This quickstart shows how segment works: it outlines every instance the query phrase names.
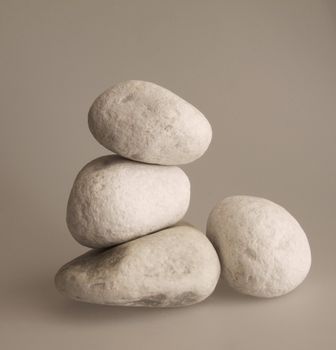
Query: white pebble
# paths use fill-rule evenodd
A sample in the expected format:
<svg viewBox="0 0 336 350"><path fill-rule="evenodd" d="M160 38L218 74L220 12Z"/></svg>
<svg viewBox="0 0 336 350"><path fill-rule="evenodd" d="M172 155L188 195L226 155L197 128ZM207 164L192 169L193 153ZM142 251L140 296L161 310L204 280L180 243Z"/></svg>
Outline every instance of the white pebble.
<svg viewBox="0 0 336 350"><path fill-rule="evenodd" d="M69 199L67 209L67 225L74 238L81 244L93 248L107 247L133 239L175 224L182 219L188 209L190 198L190 183L188 177L180 168L173 166L149 165L128 160L114 155L102 157L94 160L85 166L80 172L75 180Z"/></svg>
<svg viewBox="0 0 336 350"><path fill-rule="evenodd" d="M222 264L222 275L234 289L242 293L260 297L275 297L288 293L298 286L304 280L308 273L311 265L311 254L307 237L298 222L282 207L266 199L247 196L233 196L225 199L212 210L207 223L207 234L217 250Z"/></svg>
<svg viewBox="0 0 336 350"><path fill-rule="evenodd" d="M133 80L119 83L107 90L95 100L89 112L89 128L98 142L108 149L124 157L141 162L168 165L176 165L189 163L202 156L209 146L212 135L211 125L199 110L172 92L153 83Z"/></svg>
<svg viewBox="0 0 336 350"><path fill-rule="evenodd" d="M212 293L217 283L220 273L220 264L215 250L204 234L192 227L183 225L166 229L150 235L104 250L93 250L79 257L63 266L56 275L55 281L57 289L63 294L74 299L91 303L128 306L167 307L187 306L201 301Z"/></svg>

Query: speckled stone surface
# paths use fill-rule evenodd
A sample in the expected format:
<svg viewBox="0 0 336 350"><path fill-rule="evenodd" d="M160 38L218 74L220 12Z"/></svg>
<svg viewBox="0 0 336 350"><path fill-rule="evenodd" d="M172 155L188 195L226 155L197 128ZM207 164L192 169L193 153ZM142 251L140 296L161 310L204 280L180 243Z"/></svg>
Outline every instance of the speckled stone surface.
<svg viewBox="0 0 336 350"><path fill-rule="evenodd" d="M107 90L96 99L91 107L88 120L90 130L98 142L108 149L127 158L147 163L174 165L189 163L202 156L209 146L212 136L212 130L209 123L202 113L189 103L170 91L153 83L141 81L132 80L119 83Z"/></svg>
<svg viewBox="0 0 336 350"><path fill-rule="evenodd" d="M72 235L80 244L94 248L106 247L121 243L173 225L183 218L188 208L190 199L190 183L188 177L180 168L173 166L149 165L128 160L115 155L98 158L87 164L80 172L76 178L70 194L67 209L67 225Z"/></svg>
<svg viewBox="0 0 336 350"><path fill-rule="evenodd" d="M190 305L201 301L212 293L217 283L220 273L220 264L215 250L204 234L192 227L181 224L181 226L172 227L105 250L92 250L68 263L59 270L55 279L57 290L69 297L81 301L92 303L113 305L159 307L176 307Z"/></svg>
<svg viewBox="0 0 336 350"><path fill-rule="evenodd" d="M275 297L288 293L298 286L305 278L309 271L311 264L311 256L310 247L306 235L297 221L282 207L266 199L247 196L233 196L225 199L214 207L209 217L207 225L207 235L214 245L220 257L223 276L233 288L242 293L260 297Z"/></svg>

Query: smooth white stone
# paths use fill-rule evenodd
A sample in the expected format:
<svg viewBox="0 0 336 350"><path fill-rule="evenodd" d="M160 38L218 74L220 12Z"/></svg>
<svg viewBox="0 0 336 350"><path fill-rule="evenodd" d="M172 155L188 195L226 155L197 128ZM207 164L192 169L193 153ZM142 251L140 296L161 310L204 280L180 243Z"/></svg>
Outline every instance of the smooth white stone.
<svg viewBox="0 0 336 350"><path fill-rule="evenodd" d="M192 227L183 225L169 228L105 250L92 250L63 266L56 275L55 282L57 289L63 294L71 298L85 302L101 304L129 306L168 307L187 306L201 301L212 293L217 283L220 273L220 264L216 251L204 234Z"/></svg>
<svg viewBox="0 0 336 350"><path fill-rule="evenodd" d="M107 247L127 241L173 225L183 218L188 208L190 199L190 183L188 177L180 168L173 166L149 165L128 160L115 155L101 157L94 160L85 166L78 175L72 188L67 207L67 225L74 238L81 244L93 248Z"/></svg>
<svg viewBox="0 0 336 350"><path fill-rule="evenodd" d="M168 165L176 165L189 163L202 156L209 146L212 136L212 130L210 124L199 110L172 92L153 83L132 80L119 83L107 90L95 100L89 112L89 128L98 142L108 149L124 157L141 162Z"/></svg>
<svg viewBox="0 0 336 350"><path fill-rule="evenodd" d="M209 217L207 225L207 235L217 249L221 262L223 276L233 288L242 293L260 297L276 297L290 292L302 282L308 274L311 264L311 256L310 247L306 235L297 221L282 207L266 199L247 196L233 196L225 199L214 207Z"/></svg>

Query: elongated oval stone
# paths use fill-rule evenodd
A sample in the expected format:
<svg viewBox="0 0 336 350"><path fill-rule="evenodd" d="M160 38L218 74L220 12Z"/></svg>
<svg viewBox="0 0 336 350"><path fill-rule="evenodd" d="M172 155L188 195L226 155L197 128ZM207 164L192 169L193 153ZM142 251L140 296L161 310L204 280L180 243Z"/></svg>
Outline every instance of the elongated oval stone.
<svg viewBox="0 0 336 350"><path fill-rule="evenodd" d="M212 293L217 283L220 272L220 264L216 253L212 245L203 233L190 226L175 226L105 250L92 250L68 263L61 268L56 275L55 282L57 289L63 294L71 298L85 302L101 304L129 306L168 307L187 306L201 301Z"/></svg>
<svg viewBox="0 0 336 350"><path fill-rule="evenodd" d="M209 146L212 135L211 125L199 110L172 92L153 83L142 81L131 80L119 83L102 93L94 102L90 109L88 121L90 130L98 142L108 149L124 157L141 162L168 165L175 165L189 163L202 156Z"/></svg>
<svg viewBox="0 0 336 350"><path fill-rule="evenodd" d="M80 172L75 180L68 202L66 219L68 227L72 235L80 244L94 248L106 247L121 243L150 233L172 225L182 219L188 209L190 198L190 183L188 177L180 168L173 166L149 165L128 160L114 155L97 158L86 165Z"/></svg>

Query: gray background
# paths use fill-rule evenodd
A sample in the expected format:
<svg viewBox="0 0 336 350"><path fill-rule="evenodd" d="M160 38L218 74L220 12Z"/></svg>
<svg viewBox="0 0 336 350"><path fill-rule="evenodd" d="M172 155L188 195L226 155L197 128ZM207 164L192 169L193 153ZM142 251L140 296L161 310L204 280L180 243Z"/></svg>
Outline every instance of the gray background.
<svg viewBox="0 0 336 350"><path fill-rule="evenodd" d="M1 275L0 342L2 349L133 349L331 349L336 347L335 326L335 271L336 121L336 1L328 1L180 1L0 1L1 78L0 83L1 126L0 131L1 168L0 179ZM208 118L214 129L213 142L205 156L184 168L192 182L192 200L187 219L204 231L209 211L218 200L233 194L248 194L266 197L286 207L302 224L311 243L313 263L309 277L296 291L282 298L265 300L238 295L221 283L215 293L203 303L184 309L132 309L89 305L66 300L53 288L53 275L61 265L86 250L75 242L67 231L64 220L67 198L75 176L84 163L108 152L93 139L87 127L87 111L94 98L111 84L128 79L140 79L152 81L167 87L197 106Z"/></svg>

